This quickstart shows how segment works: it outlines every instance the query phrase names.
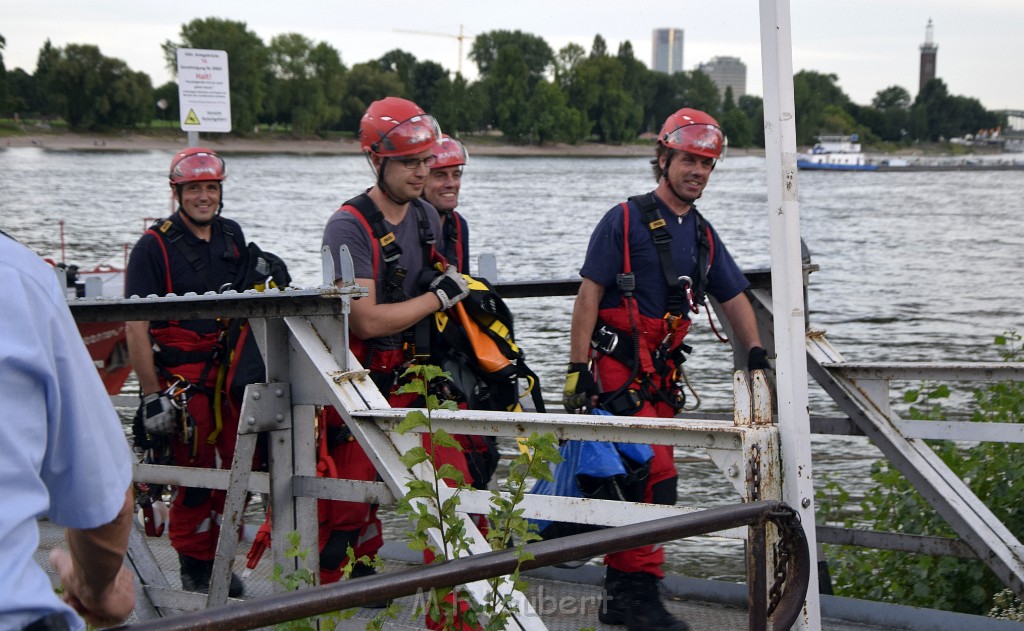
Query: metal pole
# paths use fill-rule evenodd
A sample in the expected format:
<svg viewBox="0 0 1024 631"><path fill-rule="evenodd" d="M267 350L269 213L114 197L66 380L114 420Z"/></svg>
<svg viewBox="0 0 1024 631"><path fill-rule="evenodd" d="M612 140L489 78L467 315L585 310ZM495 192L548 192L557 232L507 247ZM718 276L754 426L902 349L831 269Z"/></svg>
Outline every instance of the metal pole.
<svg viewBox="0 0 1024 631"><path fill-rule="evenodd" d="M796 158L795 120L790 9L789 0L760 0L760 9L768 204L771 248L772 289L776 354L777 391L783 476L783 500L798 511L804 524L814 524L814 492L812 483L805 338L805 309L803 293ZM818 631L821 626L816 564L811 564L811 574L803 614L797 621L796 629ZM816 550L816 537L813 527L806 528L809 550Z"/></svg>

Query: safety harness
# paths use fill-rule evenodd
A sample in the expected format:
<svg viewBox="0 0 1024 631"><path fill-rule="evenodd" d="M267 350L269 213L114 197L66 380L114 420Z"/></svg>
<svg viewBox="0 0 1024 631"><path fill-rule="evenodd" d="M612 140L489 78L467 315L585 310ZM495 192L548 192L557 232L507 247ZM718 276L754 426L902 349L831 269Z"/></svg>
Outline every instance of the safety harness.
<svg viewBox="0 0 1024 631"><path fill-rule="evenodd" d="M693 348L683 342L690 325L689 312L698 313L705 299L709 273L714 255L714 243L710 227L697 210L693 208L698 249L697 279L677 275L671 252L672 239L653 193L632 197L622 204L624 225L623 272L617 276L616 284L623 297L623 307L602 310L591 340L593 350L609 356L631 369L631 376L616 391L601 396L603 408L617 415L632 415L642 407L643 400L662 401L672 406L677 412L683 408L685 400L680 381L682 372L681 365ZM629 241L630 201L637 206L643 222L649 230L660 260L663 276L668 287L666 312L660 321L640 315L634 295L635 278L631 268ZM656 331L660 342L651 342L651 331Z"/></svg>
<svg viewBox="0 0 1024 631"><path fill-rule="evenodd" d="M467 263L464 259L464 250L462 236L462 217L457 213L453 211L449 215L443 227L444 239L444 250L443 254L448 260L453 262L459 271L468 270Z"/></svg>
<svg viewBox="0 0 1024 631"><path fill-rule="evenodd" d="M402 251L393 232L387 228L383 214L367 194L363 193L345 202L339 210L348 212L357 218L368 234L373 248L373 271L374 283L383 278L383 289L380 293L382 303L395 303L404 301L410 298L403 289L403 283L409 271L398 262ZM394 349L379 349L351 334L350 343L353 351L363 364L373 372L391 373L410 359L424 360L430 356L430 320L425 318L402 333L403 347L398 358ZM415 213L423 256L422 273L432 275L435 264L447 265L447 260L434 248L435 238L422 203L418 198L410 202ZM384 265L383 277L380 270L381 261Z"/></svg>
<svg viewBox="0 0 1024 631"><path fill-rule="evenodd" d="M244 346L248 330L248 326L231 327L232 320L222 321L212 348L200 350L187 350L154 341L156 349L154 353L158 373L187 399L187 391L194 388L209 394L215 423L215 428L206 439L209 444L215 443L223 426L221 411L221 394L229 378L228 370L236 353ZM224 259L227 263L227 278L231 278L233 282L218 284L211 279L209 266L197 252L186 244L183 230L170 219L156 221L145 233L155 237L163 255L165 272L166 293L173 292L167 243L171 244L189 263L199 276L207 290L218 292L232 287L234 279L238 277L241 259L241 249L236 241L234 232L227 224L217 218L224 241ZM204 362L197 380L191 381L173 373L167 368L187 364L195 364ZM196 452L195 433L187 430L188 422L186 418L183 439L193 444L193 456ZM218 371L213 392L206 384L209 373L216 366ZM169 326L178 327L180 321L168 321ZM183 404L180 408L184 411L188 408Z"/></svg>

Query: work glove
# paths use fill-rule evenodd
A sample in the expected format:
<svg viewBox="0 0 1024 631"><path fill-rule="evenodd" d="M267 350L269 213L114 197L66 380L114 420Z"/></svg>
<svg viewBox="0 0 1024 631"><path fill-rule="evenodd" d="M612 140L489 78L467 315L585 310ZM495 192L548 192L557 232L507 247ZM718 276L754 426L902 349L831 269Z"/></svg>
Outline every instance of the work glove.
<svg viewBox="0 0 1024 631"><path fill-rule="evenodd" d="M597 385L591 374L587 363L570 363L568 367L565 384L563 390L563 404L567 412L573 413L582 408L589 408L593 397L599 394Z"/></svg>
<svg viewBox="0 0 1024 631"><path fill-rule="evenodd" d="M765 348L759 347L754 347L749 350L747 366L750 373L756 370L761 370L767 382L770 394L776 392L776 382L774 369L768 358L768 354Z"/></svg>
<svg viewBox="0 0 1024 631"><path fill-rule="evenodd" d="M441 303L441 310L448 310L468 296L470 292L467 281L453 265L449 265L445 271L436 275L431 282L429 288L439 299Z"/></svg>
<svg viewBox="0 0 1024 631"><path fill-rule="evenodd" d="M747 365L748 371L760 370L771 371L773 368L768 359L768 355L767 350L761 347L752 347L748 353L748 360Z"/></svg>
<svg viewBox="0 0 1024 631"><path fill-rule="evenodd" d="M164 392L157 392L144 396L140 405L138 414L142 419L146 432L155 436L167 436L175 433L180 412L168 394Z"/></svg>

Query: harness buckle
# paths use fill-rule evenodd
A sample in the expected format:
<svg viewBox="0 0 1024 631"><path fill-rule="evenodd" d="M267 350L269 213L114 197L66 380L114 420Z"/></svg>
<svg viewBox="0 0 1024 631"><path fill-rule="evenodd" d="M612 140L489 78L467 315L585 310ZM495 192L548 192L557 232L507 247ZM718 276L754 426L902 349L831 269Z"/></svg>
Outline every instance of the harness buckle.
<svg viewBox="0 0 1024 631"><path fill-rule="evenodd" d="M684 294L689 310L696 314L699 313L699 306L695 300L693 292L693 282L691 278L684 275L680 275L677 281Z"/></svg>

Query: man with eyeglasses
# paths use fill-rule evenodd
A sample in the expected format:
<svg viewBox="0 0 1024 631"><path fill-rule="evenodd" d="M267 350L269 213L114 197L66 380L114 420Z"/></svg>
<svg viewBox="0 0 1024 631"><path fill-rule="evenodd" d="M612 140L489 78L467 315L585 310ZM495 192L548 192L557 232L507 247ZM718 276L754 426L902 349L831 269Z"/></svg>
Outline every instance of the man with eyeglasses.
<svg viewBox="0 0 1024 631"><path fill-rule="evenodd" d="M353 263L355 282L368 289L368 296L353 301L350 318L350 348L394 407L420 407L424 404L413 395L397 393L404 369L428 358L433 313L450 309L469 294L469 287L454 265L449 265L432 245L442 233L438 213L420 197L436 159L432 151L440 135L436 121L412 101L388 96L371 104L360 122L360 142L375 178L374 186L346 203L328 219L322 240L335 260L335 283L342 284L339 246L346 245ZM340 580L347 560L347 549L352 547L356 558L375 557L383 541L375 505L350 502L320 502L320 574L323 584ZM370 481L376 478L375 468L333 408L326 408L324 418L331 454L341 478ZM462 471L467 482L473 482L461 453L451 448L438 448L437 466L448 462ZM374 574L373 567L358 563L352 570L352 578Z"/></svg>

